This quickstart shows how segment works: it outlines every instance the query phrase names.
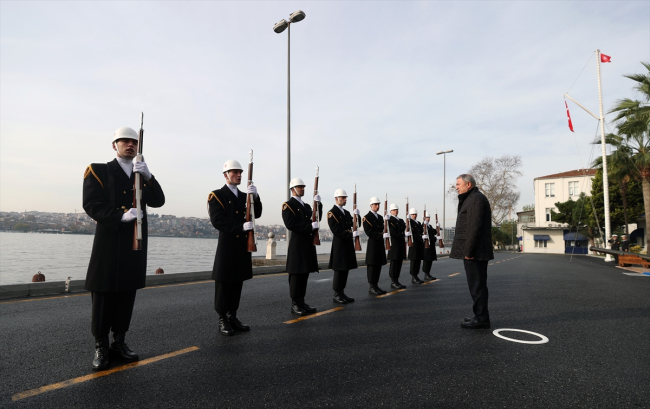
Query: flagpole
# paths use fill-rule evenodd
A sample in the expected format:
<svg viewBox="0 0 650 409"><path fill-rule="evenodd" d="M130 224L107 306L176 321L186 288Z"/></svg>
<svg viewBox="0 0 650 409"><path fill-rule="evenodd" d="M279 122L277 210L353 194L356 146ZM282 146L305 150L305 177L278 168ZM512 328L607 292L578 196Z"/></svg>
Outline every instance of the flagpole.
<svg viewBox="0 0 650 409"><path fill-rule="evenodd" d="M601 65L601 54L599 49L597 49L597 66L598 88L599 99L600 119L599 117L601 134L602 155L603 177L604 212L605 222L605 243L602 244L606 247L607 245L607 241L611 238L610 215L609 192L607 165L606 143L605 138L605 120L603 112L602 90L601 83L601 73L600 69ZM605 258L606 263L612 261L612 258L608 253Z"/></svg>

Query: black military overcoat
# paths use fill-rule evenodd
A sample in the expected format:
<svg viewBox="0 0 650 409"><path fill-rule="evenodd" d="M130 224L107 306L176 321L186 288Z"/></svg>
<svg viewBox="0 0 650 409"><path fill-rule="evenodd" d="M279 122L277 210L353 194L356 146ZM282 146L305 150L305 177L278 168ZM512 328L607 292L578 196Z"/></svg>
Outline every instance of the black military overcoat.
<svg viewBox="0 0 650 409"><path fill-rule="evenodd" d="M406 259L405 230L406 226L404 221L394 216L389 219L389 232L391 236L391 248L388 252L387 257L388 260L402 260Z"/></svg>
<svg viewBox="0 0 650 409"><path fill-rule="evenodd" d="M412 234L412 245L408 251L408 260L422 260L424 255L424 244L422 239L423 229L422 224L410 218L409 217L410 226L410 230Z"/></svg>
<svg viewBox="0 0 650 409"><path fill-rule="evenodd" d="M84 174L83 191L83 207L87 214L97 222L93 246L85 283L85 289L94 292L120 292L133 291L145 287L146 277L148 238L146 207L162 207L165 202L165 197L160 185L154 177L144 184L142 199L143 218L142 223L142 250L133 251L133 237L135 221L127 223L120 222L123 214L133 206L134 172L129 179L116 159L106 164L97 162L88 166Z"/></svg>
<svg viewBox="0 0 650 409"><path fill-rule="evenodd" d="M312 209L310 205L306 203L302 204L293 197L288 201L282 204L282 215L285 226L291 231L291 236L288 247L286 267L288 274L306 274L319 271L316 247L313 243L312 214ZM318 220L322 220L322 205L319 201L318 206Z"/></svg>
<svg viewBox="0 0 650 409"><path fill-rule="evenodd" d="M252 266L251 253L247 251L247 239L248 233L243 231L243 225L246 221L246 204L247 194L238 190L237 198L225 184L221 189L213 191L208 196L208 211L212 225L219 231L219 236L212 274L212 279L221 282L241 282L252 278ZM256 219L262 216L262 204L258 195L255 199L253 208Z"/></svg>
<svg viewBox="0 0 650 409"><path fill-rule="evenodd" d="M368 238L365 265L385 265L387 262L383 234L384 221L382 216L378 214L376 216L370 210L362 220L364 231Z"/></svg>
<svg viewBox="0 0 650 409"><path fill-rule="evenodd" d="M428 227L429 242L430 246L429 248L424 248L423 261L436 261L437 259L438 243L436 239L437 230L429 224Z"/></svg>
<svg viewBox="0 0 650 409"><path fill-rule="evenodd" d="M475 187L474 187L467 192L458 196L459 200L455 234L449 258L462 259L466 257L472 257L478 261L485 261L494 259L494 255L491 232L491 210L490 205L486 197Z"/></svg>
<svg viewBox="0 0 650 409"><path fill-rule="evenodd" d="M345 209L341 210L338 206L334 205L327 215L328 219L328 224L333 235L333 240L332 244L329 264L329 268L338 271L347 271L358 267L355 253L353 235L352 237L353 221L351 214Z"/></svg>

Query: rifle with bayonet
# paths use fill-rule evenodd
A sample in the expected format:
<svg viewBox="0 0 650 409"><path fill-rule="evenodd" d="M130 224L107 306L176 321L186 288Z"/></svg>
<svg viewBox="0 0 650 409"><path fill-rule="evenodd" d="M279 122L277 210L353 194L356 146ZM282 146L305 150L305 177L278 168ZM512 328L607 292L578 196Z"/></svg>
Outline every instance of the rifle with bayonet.
<svg viewBox="0 0 650 409"><path fill-rule="evenodd" d="M439 238L439 246L440 248L444 248L444 245L442 236L440 234L440 225L438 221L437 209L436 211L435 219L436 221L436 227L437 235Z"/></svg>
<svg viewBox="0 0 650 409"><path fill-rule="evenodd" d="M389 232L388 224L388 220L386 220L386 216L388 211L387 198L387 194L385 194L384 209L384 234L385 234ZM387 250L391 250L391 241L390 237L386 239L385 240L385 249Z"/></svg>
<svg viewBox="0 0 650 409"><path fill-rule="evenodd" d="M406 232L410 232L410 221L409 202L408 197L406 197ZM408 236L407 244L407 248L413 246L412 236Z"/></svg>
<svg viewBox="0 0 650 409"><path fill-rule="evenodd" d="M352 213L353 221L353 232L357 232L358 231L357 222L357 218L355 212L357 205L357 195L356 184L354 184L353 203L353 215ZM359 236L358 236L354 238L355 246L355 251L361 251L362 249L360 244L360 240Z"/></svg>
<svg viewBox="0 0 650 409"><path fill-rule="evenodd" d="M317 223L319 222L318 217L318 202L314 200L313 203L312 219L312 223L316 222ZM314 188L314 198L318 194L319 176L319 166L316 167L316 172ZM312 231L313 237L313 245L320 245L319 232L318 228Z"/></svg>
<svg viewBox="0 0 650 409"><path fill-rule="evenodd" d="M424 205L423 218L423 233L424 235L428 235L428 225L426 222L427 213L426 210L426 204ZM430 244L429 239L425 239L424 242L424 248L430 248Z"/></svg>
<svg viewBox="0 0 650 409"><path fill-rule="evenodd" d="M137 217L134 227L133 243L132 250L142 250L142 207L141 203L142 199L143 179L140 173L135 173L134 179L133 200L133 205L132 207L136 209ZM143 127L143 112L141 112L140 121L141 122L139 131L137 153L134 161L142 161L143 143L144 130Z"/></svg>
<svg viewBox="0 0 650 409"><path fill-rule="evenodd" d="M254 202L254 194L248 192L247 196L246 211L246 222L253 222L253 229L248 231L247 252L257 252L257 243L255 231L255 227ZM252 148L249 152L250 159L248 169L248 181L247 186L253 184L253 152Z"/></svg>

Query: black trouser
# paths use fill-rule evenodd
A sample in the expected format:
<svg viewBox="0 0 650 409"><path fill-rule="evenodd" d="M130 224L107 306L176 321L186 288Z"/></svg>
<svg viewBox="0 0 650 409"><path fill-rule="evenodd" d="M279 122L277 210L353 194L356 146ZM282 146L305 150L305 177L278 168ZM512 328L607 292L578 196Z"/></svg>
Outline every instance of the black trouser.
<svg viewBox="0 0 650 409"><path fill-rule="evenodd" d="M334 273L333 284L333 290L338 293L343 291L345 289L347 282L349 271L350 270L346 270L344 271L335 271Z"/></svg>
<svg viewBox="0 0 650 409"><path fill-rule="evenodd" d="M470 293L474 302L473 305L473 312L477 321L489 321L488 300L487 273L488 261L484 261L466 260L465 258L464 263Z"/></svg>
<svg viewBox="0 0 650 409"><path fill-rule="evenodd" d="M136 295L136 291L131 291L127 292L121 292L107 293L91 292L92 308L92 317L91 330L93 335L96 339L108 337L111 330L115 333L120 334L126 333L129 329L131 319Z"/></svg>
<svg viewBox="0 0 650 409"><path fill-rule="evenodd" d="M432 265L432 261L423 260L422 265L422 270L425 274L429 274L431 270Z"/></svg>
<svg viewBox="0 0 650 409"><path fill-rule="evenodd" d="M307 282L308 282L309 274L289 274L290 296L293 301L303 300L306 294Z"/></svg>
<svg viewBox="0 0 650 409"><path fill-rule="evenodd" d="M403 261L404 260L401 259L397 260L390 260L389 273L392 282L398 282L401 271Z"/></svg>
<svg viewBox="0 0 650 409"><path fill-rule="evenodd" d="M381 265L368 265L367 268L367 273L368 283L372 285L376 285L378 284L382 267Z"/></svg>
<svg viewBox="0 0 650 409"><path fill-rule="evenodd" d="M235 315L239 307L243 283L242 281L238 282L225 282L215 281L215 292L214 307L216 311L221 318L225 318L228 313Z"/></svg>
<svg viewBox="0 0 650 409"><path fill-rule="evenodd" d="M410 263L410 275L416 277L419 273L421 260L411 260Z"/></svg>

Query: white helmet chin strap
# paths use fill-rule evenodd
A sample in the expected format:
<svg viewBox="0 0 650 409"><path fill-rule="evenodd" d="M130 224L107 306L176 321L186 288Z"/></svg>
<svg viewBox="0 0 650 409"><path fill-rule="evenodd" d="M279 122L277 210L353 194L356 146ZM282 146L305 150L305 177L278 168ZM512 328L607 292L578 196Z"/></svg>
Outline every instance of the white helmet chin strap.
<svg viewBox="0 0 650 409"><path fill-rule="evenodd" d="M227 172L224 172L224 174L228 182L228 184L232 184L232 180L231 182L229 175L229 171L225 171Z"/></svg>

